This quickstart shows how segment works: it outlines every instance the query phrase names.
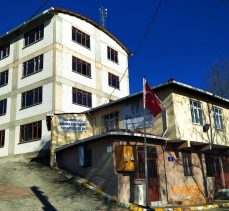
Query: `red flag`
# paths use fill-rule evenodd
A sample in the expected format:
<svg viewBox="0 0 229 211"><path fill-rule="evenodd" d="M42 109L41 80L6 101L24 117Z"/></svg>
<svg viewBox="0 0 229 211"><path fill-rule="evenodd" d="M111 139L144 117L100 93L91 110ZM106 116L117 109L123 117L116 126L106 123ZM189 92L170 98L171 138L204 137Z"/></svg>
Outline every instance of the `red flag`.
<svg viewBox="0 0 229 211"><path fill-rule="evenodd" d="M154 117L156 117L162 110L161 105L160 107L159 101L157 97L151 89L147 82L145 81L144 85L143 98L144 104L144 108L146 108L151 112Z"/></svg>

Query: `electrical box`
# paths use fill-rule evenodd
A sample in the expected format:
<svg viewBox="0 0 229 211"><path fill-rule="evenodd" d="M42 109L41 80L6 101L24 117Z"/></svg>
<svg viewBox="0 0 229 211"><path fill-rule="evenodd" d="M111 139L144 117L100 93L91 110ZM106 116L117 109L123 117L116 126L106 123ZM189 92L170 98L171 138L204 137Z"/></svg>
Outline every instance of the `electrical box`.
<svg viewBox="0 0 229 211"><path fill-rule="evenodd" d="M130 171L134 171L134 160L133 147L131 146L119 145L115 147L115 153L116 167L116 171L123 171L125 172Z"/></svg>

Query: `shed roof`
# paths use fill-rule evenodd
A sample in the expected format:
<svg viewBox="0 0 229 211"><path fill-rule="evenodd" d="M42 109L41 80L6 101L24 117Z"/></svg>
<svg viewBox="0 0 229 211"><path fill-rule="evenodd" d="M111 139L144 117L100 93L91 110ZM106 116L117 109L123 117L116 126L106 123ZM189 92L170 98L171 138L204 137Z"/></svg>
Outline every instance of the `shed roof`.
<svg viewBox="0 0 229 211"><path fill-rule="evenodd" d="M74 142L69 144L64 145L60 147L55 150L56 152L61 151L65 149L69 148L73 146L82 145L88 142L89 142L102 139L102 138L115 136L124 137L131 137L140 138L144 138L144 133L136 132L118 131L110 131L108 132L93 136L80 140ZM167 141L168 139L164 137L156 136L157 135L146 134L147 139L149 140L151 139L161 141Z"/></svg>

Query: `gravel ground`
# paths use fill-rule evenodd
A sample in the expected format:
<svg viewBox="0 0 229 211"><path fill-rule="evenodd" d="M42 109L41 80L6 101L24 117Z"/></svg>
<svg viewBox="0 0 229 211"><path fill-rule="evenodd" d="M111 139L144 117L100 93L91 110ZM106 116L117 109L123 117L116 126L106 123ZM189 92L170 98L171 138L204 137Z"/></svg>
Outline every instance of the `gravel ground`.
<svg viewBox="0 0 229 211"><path fill-rule="evenodd" d="M73 210L82 211L90 211L99 210L104 211L108 210L117 211L125 211L129 209L122 208L115 204L107 203L97 194L77 184L60 173L50 169L49 167L37 161L33 161L23 158L0 158L0 210L7 211L34 211L42 210L49 211L60 210L69 211Z"/></svg>

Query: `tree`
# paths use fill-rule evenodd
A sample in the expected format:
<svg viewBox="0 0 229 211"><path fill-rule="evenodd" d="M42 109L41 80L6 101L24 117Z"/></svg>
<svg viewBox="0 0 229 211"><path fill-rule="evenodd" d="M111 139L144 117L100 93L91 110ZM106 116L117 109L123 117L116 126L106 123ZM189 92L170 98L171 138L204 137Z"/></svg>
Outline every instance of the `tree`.
<svg viewBox="0 0 229 211"><path fill-rule="evenodd" d="M217 63L214 65L213 66L211 70L210 69L208 84L209 82L209 91L216 95L229 99L229 60L224 60L223 62Z"/></svg>

